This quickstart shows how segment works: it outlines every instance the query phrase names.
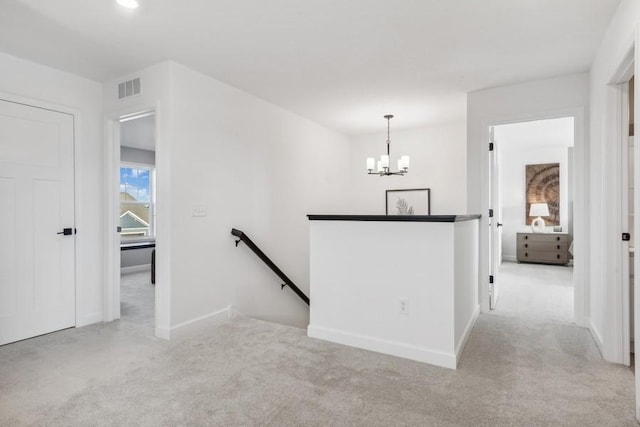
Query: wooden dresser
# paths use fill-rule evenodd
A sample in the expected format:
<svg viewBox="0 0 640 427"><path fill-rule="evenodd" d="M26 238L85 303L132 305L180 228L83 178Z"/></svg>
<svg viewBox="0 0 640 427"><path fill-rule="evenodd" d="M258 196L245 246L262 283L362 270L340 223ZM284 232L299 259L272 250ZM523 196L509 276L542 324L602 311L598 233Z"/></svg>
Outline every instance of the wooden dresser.
<svg viewBox="0 0 640 427"><path fill-rule="evenodd" d="M517 233L517 261L520 262L549 264L561 264L566 265L569 261L569 237L567 233Z"/></svg>

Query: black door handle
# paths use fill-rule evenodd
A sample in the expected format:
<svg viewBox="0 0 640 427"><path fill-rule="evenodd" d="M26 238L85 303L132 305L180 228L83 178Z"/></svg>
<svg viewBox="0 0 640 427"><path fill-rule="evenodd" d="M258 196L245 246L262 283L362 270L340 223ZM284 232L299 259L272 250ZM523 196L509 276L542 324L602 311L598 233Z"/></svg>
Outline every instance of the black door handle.
<svg viewBox="0 0 640 427"><path fill-rule="evenodd" d="M63 231L59 232L56 233L59 235L70 235L74 234L74 229L70 228L64 228Z"/></svg>
<svg viewBox="0 0 640 427"><path fill-rule="evenodd" d="M498 222L497 225L497 227L502 227L503 225L503 224Z"/></svg>

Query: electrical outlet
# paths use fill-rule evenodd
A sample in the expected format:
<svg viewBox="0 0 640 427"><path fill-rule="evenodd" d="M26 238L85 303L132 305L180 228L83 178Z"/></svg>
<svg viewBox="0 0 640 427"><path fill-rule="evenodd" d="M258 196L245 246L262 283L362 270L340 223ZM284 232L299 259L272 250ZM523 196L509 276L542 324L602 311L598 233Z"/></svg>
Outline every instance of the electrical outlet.
<svg viewBox="0 0 640 427"><path fill-rule="evenodd" d="M399 314L409 315L409 311L408 298L400 298L398 301L398 310Z"/></svg>

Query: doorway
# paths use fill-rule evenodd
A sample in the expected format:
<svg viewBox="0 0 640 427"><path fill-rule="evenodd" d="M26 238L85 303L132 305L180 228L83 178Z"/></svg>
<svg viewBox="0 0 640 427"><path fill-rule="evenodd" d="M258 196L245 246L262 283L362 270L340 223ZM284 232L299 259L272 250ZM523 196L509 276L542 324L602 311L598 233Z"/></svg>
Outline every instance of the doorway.
<svg viewBox="0 0 640 427"><path fill-rule="evenodd" d="M74 115L7 100L0 100L0 197L2 204L0 211L0 329L0 345L75 326L75 206L74 185Z"/></svg>
<svg viewBox="0 0 640 427"><path fill-rule="evenodd" d="M155 124L155 115L152 110L119 117L120 160L117 182L118 202L117 221L120 237L120 299L119 304L121 321L131 322L137 325L153 329L155 314L155 235L156 213Z"/></svg>
<svg viewBox="0 0 640 427"><path fill-rule="evenodd" d="M490 288L491 309L518 316L534 317L543 320L574 322L573 253L573 175L574 117L561 117L492 126L491 133L493 143L490 162L492 221L490 269L493 281Z"/></svg>

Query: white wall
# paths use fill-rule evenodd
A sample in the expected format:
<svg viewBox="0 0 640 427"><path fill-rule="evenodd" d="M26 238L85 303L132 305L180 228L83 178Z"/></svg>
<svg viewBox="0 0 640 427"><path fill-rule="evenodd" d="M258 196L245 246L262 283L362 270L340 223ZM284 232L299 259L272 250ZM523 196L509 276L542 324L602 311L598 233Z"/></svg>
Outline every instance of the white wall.
<svg viewBox="0 0 640 427"><path fill-rule="evenodd" d="M385 189L431 188L431 214L468 214L466 207L466 128L464 122L407 130L394 131L394 121L402 120L400 116L391 120L391 146L392 166L395 171L397 158L402 155L410 155L411 165L409 173L403 176L380 177L367 175L366 166L366 157L373 157L377 159L386 152L386 121L381 117L381 133L351 137L351 168L353 188L352 187L349 213L360 214L385 214Z"/></svg>
<svg viewBox="0 0 640 427"><path fill-rule="evenodd" d="M157 163L158 185L158 262L160 287L170 293L170 314L164 315L159 336L168 335L168 331L194 320L223 310L230 304L245 315L303 327L308 324L308 307L288 289L281 291L279 279L242 244L237 249L230 233L232 226L246 232L287 275L304 291L308 293L308 213L341 213L346 210L350 155L348 138L174 62L167 62L125 77L142 76L143 95L119 102L114 96L105 96L106 112L125 111L155 103L159 105ZM192 217L193 205L206 205L207 217ZM106 94L113 94L118 80L105 85Z"/></svg>
<svg viewBox="0 0 640 427"><path fill-rule="evenodd" d="M575 172L580 176L587 176L584 168L586 142L585 133L587 122L585 117L589 103L588 74L570 75L468 93L467 118L467 207L469 212L486 214L489 208L488 191L489 186L488 157L489 125L575 115ZM579 324L585 324L585 296L580 287L586 287L590 280L585 268L588 264L587 255L582 248L587 248L589 236L586 231L578 235L578 230L586 230L587 207L585 201L584 181L576 181L576 187L574 215L575 234L574 245L575 260L574 279L579 285L576 289L576 319ZM489 310L488 297L488 246L489 227L481 227L480 298L481 307L485 312Z"/></svg>
<svg viewBox="0 0 640 427"><path fill-rule="evenodd" d="M569 152L568 148L573 145L573 119L567 118L496 126L494 134L500 157L499 178L501 183L502 205L501 219L503 224L502 237L502 259L508 261L516 261L516 232L531 232L531 227L526 224L526 164L560 163L560 225L566 233L571 229L572 215L570 209L571 196L569 188L570 165L568 159ZM553 226L547 226L550 230Z"/></svg>
<svg viewBox="0 0 640 427"><path fill-rule="evenodd" d="M173 247L171 317L173 326L216 311L230 303L243 314L302 327L308 325L308 307L290 290L281 291L279 279L243 244L236 248L230 232L233 227L243 230L307 295L309 288L309 225L305 214L344 212L349 174L349 146L347 138L248 94L178 64L173 64L171 116L174 142L171 153L172 241ZM192 205L205 205L209 214L205 217L191 217Z"/></svg>
<svg viewBox="0 0 640 427"><path fill-rule="evenodd" d="M427 222L311 221L311 259L312 301L311 320L308 330L309 336L455 369L458 358L478 313L477 288L478 219L458 222ZM406 300L408 308L405 313L400 313L400 300ZM388 251L380 250L380 246L394 248Z"/></svg>
<svg viewBox="0 0 640 427"><path fill-rule="evenodd" d="M590 256L591 272L591 298L590 305L592 330L600 342L604 357L609 360L622 361L621 330L622 316L618 315L622 305L617 298L621 292L620 266L615 257L619 245L620 231L617 215L610 207L616 204L619 175L619 151L616 145L616 135L619 131L619 123L614 119L614 113L618 106L615 88L610 85L616 71L634 45L637 24L640 20L640 3L636 0L623 0L612 20L592 66L590 77L591 102L590 109L591 118L590 135L590 172L591 250ZM640 72L639 62L636 57L635 66L635 76ZM637 84L635 96L638 100L639 90ZM636 111L636 123L638 115Z"/></svg>
<svg viewBox="0 0 640 427"><path fill-rule="evenodd" d="M75 119L76 194L76 225L78 232L76 239L76 260L77 266L76 289L76 325L81 326L102 320L103 264L103 228L102 133L101 106L102 102L102 86L98 83L47 67L0 53L0 97L7 93L14 101L18 96L22 101L55 109L59 108L70 109L77 112Z"/></svg>

